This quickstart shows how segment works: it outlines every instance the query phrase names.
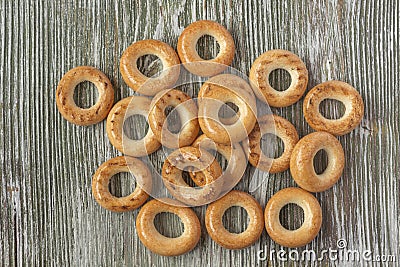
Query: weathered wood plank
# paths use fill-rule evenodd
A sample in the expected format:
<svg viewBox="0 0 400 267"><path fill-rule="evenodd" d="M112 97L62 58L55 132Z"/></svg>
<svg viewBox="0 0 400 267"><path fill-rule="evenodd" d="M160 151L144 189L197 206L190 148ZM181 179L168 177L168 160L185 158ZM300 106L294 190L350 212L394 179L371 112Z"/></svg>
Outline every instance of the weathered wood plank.
<svg viewBox="0 0 400 267"><path fill-rule="evenodd" d="M138 240L134 225L137 213L113 214L100 208L93 199L91 193L91 176L101 163L118 154L108 141L103 123L88 127L78 127L68 123L57 112L54 95L59 78L70 68L80 65L92 65L101 69L109 76L116 90L116 100L133 94L123 81L119 72L119 58L124 49L134 41L149 38L159 39L175 46L180 33L187 24L200 19L213 19L226 26L234 37L237 49L233 67L247 74L254 59L264 51L275 48L287 49L296 53L305 61L310 74L309 89L321 82L331 79L338 79L348 82L358 89L365 100L366 114L361 126L350 134L339 138L345 150L347 164L342 178L334 188L316 195L321 203L324 215L322 232L307 248L320 253L323 249L336 248L336 241L341 238L346 240L350 249L373 250L373 255L396 254L400 258L399 239L400 138L399 109L400 99L399 2L394 0L368 1L215 1L144 1L140 0L94 1L4 1L0 2L0 34L1 38L0 63L0 159L1 163L0 214L0 257L2 266L23 265L163 266L186 265L230 266L277 265L319 265L319 262L282 262L277 260L257 262L257 251L261 249L268 251L281 249L264 232L259 242L249 248L239 251L230 251L219 247L207 236L204 225L204 207L194 209L201 220L203 233L199 245L189 254L172 258L161 257L149 252ZM272 195L280 189L295 185L288 172L271 176L253 195L264 205ZM301 136L311 132L302 115L302 101L290 107L272 110L293 122ZM229 222L236 229L242 229L247 219L237 208L228 214ZM173 233L180 226L178 220L169 217L168 221L156 220L166 233ZM132 183L123 178L114 180L112 187L117 193L126 192ZM284 214L290 225L298 223L300 213L289 208ZM237 189L246 190L253 171L250 167ZM199 46L208 55L216 54L216 43L204 42L212 47ZM81 103L89 103L94 99L83 91L78 96ZM327 110L334 113L340 112L337 107L330 105ZM325 259L324 264L345 265L347 262L329 262ZM276 75L276 82L286 84L282 76Z"/></svg>

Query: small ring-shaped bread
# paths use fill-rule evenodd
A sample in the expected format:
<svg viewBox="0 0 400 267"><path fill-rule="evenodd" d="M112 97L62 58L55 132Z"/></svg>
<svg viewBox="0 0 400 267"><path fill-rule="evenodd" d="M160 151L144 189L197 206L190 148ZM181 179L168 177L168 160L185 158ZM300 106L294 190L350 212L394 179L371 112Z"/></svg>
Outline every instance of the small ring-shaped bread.
<svg viewBox="0 0 400 267"><path fill-rule="evenodd" d="M179 78L180 70L180 60L174 49L165 43L157 40L142 40L134 43L125 50L120 60L120 72L126 84L137 92L144 95L153 96L162 90L172 87ZM157 77L148 77L140 72L137 66L137 60L143 55L155 55L162 61L163 69Z"/></svg>
<svg viewBox="0 0 400 267"><path fill-rule="evenodd" d="M261 207L257 201L253 197L246 193L241 191L233 190L218 200L212 203L207 207L205 219L206 229L210 236L215 242L224 247L230 249L241 249L249 246L256 242L260 237L264 227L263 212ZM223 226L222 218L227 209L234 206L238 206L245 209L250 219L247 229L241 233L231 233Z"/></svg>
<svg viewBox="0 0 400 267"><path fill-rule="evenodd" d="M193 147L182 147L172 152L165 161L162 168L162 178L164 183L170 194L183 203L188 205L197 206L204 205L218 198L222 186L223 180L218 179L222 174L222 170L219 164L211 154L206 151ZM202 172L205 178L205 185L199 188L190 187L185 181L182 176L182 172L188 168L192 168Z"/></svg>
<svg viewBox="0 0 400 267"><path fill-rule="evenodd" d="M148 198L148 192L150 192L152 187L152 179L151 174L147 166L140 160L132 157L124 156L118 156L103 163L97 170L93 176L92 183L92 192L96 201L104 208L111 211L118 212L130 211L139 208ZM136 188L130 195L123 197L116 197L110 194L108 185L112 176L121 172L130 172L135 177L136 183Z"/></svg>
<svg viewBox="0 0 400 267"><path fill-rule="evenodd" d="M236 75L232 74L221 74L214 76L209 79L205 82L204 82L199 91L197 100L199 104L206 93L214 88L222 87L231 90L235 92L243 98L247 100L246 101L252 109L256 110L256 100L254 92L249 83L242 78ZM232 117L219 117L220 121L225 125L230 125L234 123L238 120L240 114L240 110L238 110L236 115L235 113ZM232 108L231 112L232 114L234 110Z"/></svg>
<svg viewBox="0 0 400 267"><path fill-rule="evenodd" d="M314 132L302 138L296 145L292 152L292 155L290 161L290 171L296 183L302 188L310 192L321 192L326 190L333 186L339 179L344 169L344 152L340 143L336 138L336 137L326 132ZM323 150L327 153L328 159L328 164L324 172L320 174L316 174L314 167L313 160L318 151Z"/></svg>
<svg viewBox="0 0 400 267"><path fill-rule="evenodd" d="M205 77L217 75L226 69L232 62L235 51L235 45L231 34L221 25L213 21L205 20L201 20L193 23L186 27L179 37L177 47L179 56L185 68L190 72L196 75ZM219 53L215 58L208 60L202 59L197 52L196 45L200 37L205 35L209 35L215 38L219 45Z"/></svg>
<svg viewBox="0 0 400 267"><path fill-rule="evenodd" d="M176 148L191 145L198 135L199 129L200 129L197 117L198 110L195 102L186 94L179 90L172 89L159 92L153 99L151 103L148 121L150 126L158 141L164 146L171 148ZM165 114L165 110L170 106L175 108L179 115L181 126L179 133L172 133L168 128L167 116Z"/></svg>
<svg viewBox="0 0 400 267"><path fill-rule="evenodd" d="M103 120L107 117L108 113L112 107L114 100L114 91L111 82L105 74L96 68L88 66L80 66L70 70L63 76L58 85L56 93L56 102L58 109L62 116L70 122L79 125L85 126L95 124ZM98 91L98 100L92 107L85 109L77 106L74 100L74 91L76 86L80 83L85 81L89 81L95 85Z"/></svg>
<svg viewBox="0 0 400 267"><path fill-rule="evenodd" d="M248 159L251 165L265 172L274 173L282 172L288 169L290 165L290 158L295 145L298 141L299 137L295 127L287 120L277 115L269 115L267 114L258 119L253 131L249 134L248 142L242 142L246 150L247 148ZM275 135L283 141L284 145L284 152L277 158L268 158L261 149L261 139L263 135L268 133Z"/></svg>
<svg viewBox="0 0 400 267"><path fill-rule="evenodd" d="M240 144L236 143L229 145L214 143L214 141L203 134L196 139L192 145L192 146L200 149L201 150L215 150L221 154L227 161L227 166L225 170L220 178L217 179L223 179L223 191L225 192L230 190L239 182L243 175L246 169L247 163L246 157L242 148ZM202 172L192 171L194 172L189 172L190 177L194 181L196 185L201 186L206 186L206 178Z"/></svg>
<svg viewBox="0 0 400 267"><path fill-rule="evenodd" d="M364 104L362 98L356 89L344 82L340 81L327 81L316 86L308 92L303 103L303 113L308 124L316 131L325 131L337 136L343 135L349 133L359 125L364 114ZM332 99L337 100L343 103L346 110L343 116L338 119L327 119L321 114L319 109L321 102L326 99Z"/></svg>
<svg viewBox="0 0 400 267"><path fill-rule="evenodd" d="M219 86L208 86L201 94L202 97L199 102L199 111L198 119L200 126L205 135L218 143L227 144L239 142L246 138L253 129L256 122L257 111L253 106L251 101L241 93ZM235 104L239 110L237 114L238 118L233 124L227 125L222 122L219 117L219 111L222 106L229 102Z"/></svg>
<svg viewBox="0 0 400 267"><path fill-rule="evenodd" d="M144 245L153 252L165 256L177 256L190 251L197 245L201 235L201 228L199 220L197 216L193 210L187 207L181 207L169 205L165 203L161 200L152 200L145 204L139 211L136 221L136 228L139 238ZM184 230L181 236L174 238L170 238L160 234L154 225L154 220L157 214L163 213L163 212L176 214L180 218L184 226Z"/></svg>
<svg viewBox="0 0 400 267"><path fill-rule="evenodd" d="M139 140L130 139L125 133L123 128L125 120L131 116L136 115L142 115L147 119L149 111L151 100L145 97L139 96L132 96L123 99L116 103L108 115L106 127L108 137L112 145L122 153L130 156L141 157L155 152L161 145L154 135L150 127L149 128L145 136Z"/></svg>
<svg viewBox="0 0 400 267"><path fill-rule="evenodd" d="M250 80L255 84L255 93L259 99L274 107L284 107L292 105L300 99L304 93L306 89L308 81L308 72L304 63L297 55L285 50L270 50L259 56L252 65L249 76ZM271 72L278 69L284 69L291 75L291 84L285 91L276 91L269 83L269 76Z"/></svg>
<svg viewBox="0 0 400 267"><path fill-rule="evenodd" d="M265 211L265 227L270 237L277 243L283 246L292 248L304 246L309 243L317 236L322 224L322 212L321 207L317 199L313 195L302 189L290 187L279 191L271 197L266 206ZM282 208L286 205L291 203L296 204L302 208L304 212L304 221L300 228L293 230L288 230L281 225L279 216Z"/></svg>

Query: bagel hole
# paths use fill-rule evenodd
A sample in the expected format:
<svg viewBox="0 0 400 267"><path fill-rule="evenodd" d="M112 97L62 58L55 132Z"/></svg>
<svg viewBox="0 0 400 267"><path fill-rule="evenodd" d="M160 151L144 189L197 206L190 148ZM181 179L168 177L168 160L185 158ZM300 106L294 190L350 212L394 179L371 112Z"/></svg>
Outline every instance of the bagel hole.
<svg viewBox="0 0 400 267"><path fill-rule="evenodd" d="M213 36L207 35L202 35L198 40L196 44L196 50L198 54L201 58L205 60L209 60L217 57L218 54L220 50L220 47L217 41Z"/></svg>
<svg viewBox="0 0 400 267"><path fill-rule="evenodd" d="M334 120L339 119L344 116L346 109L344 104L340 101L333 99L325 99L320 103L319 107L319 111L324 118Z"/></svg>
<svg viewBox="0 0 400 267"><path fill-rule="evenodd" d="M316 154L313 159L313 163L315 172L317 175L323 174L326 169L328 165L328 156L325 150L321 149Z"/></svg>
<svg viewBox="0 0 400 267"><path fill-rule="evenodd" d="M276 90L277 91L283 91L287 90L290 86L292 81L291 76L288 71L287 71L283 69L275 69L270 73L268 78L270 86Z"/></svg>
<svg viewBox="0 0 400 267"><path fill-rule="evenodd" d="M288 203L290 204L285 205L280 211L279 217L281 225L285 228L289 230L295 230L301 227L304 221L304 211L299 205L292 203Z"/></svg>
<svg viewBox="0 0 400 267"><path fill-rule="evenodd" d="M182 235L184 231L184 226L180 218L176 214L167 212L161 212L156 215L154 219L154 225L158 232L162 235L169 238L174 238L178 237Z"/></svg>
<svg viewBox="0 0 400 267"><path fill-rule="evenodd" d="M109 183L108 187L111 194L116 197L124 197L129 195L135 190L136 184L136 180L132 174L128 172L122 172L116 174L111 177Z"/></svg>
<svg viewBox="0 0 400 267"><path fill-rule="evenodd" d="M188 184L190 187L195 188L200 187L195 184L195 183L192 179L190 175L190 172L195 171L195 168L191 167L187 167L183 172L182 170L182 177L186 184Z"/></svg>
<svg viewBox="0 0 400 267"><path fill-rule="evenodd" d="M135 140L139 140L145 137L146 134L148 130L149 126L144 115L135 114L125 119L123 126L123 130L126 136L130 139Z"/></svg>
<svg viewBox="0 0 400 267"><path fill-rule="evenodd" d="M260 144L261 150L266 157L273 159L279 158L283 153L284 151L284 144L283 140L279 137L271 133L266 133L261 137Z"/></svg>
<svg viewBox="0 0 400 267"><path fill-rule="evenodd" d="M136 63L138 69L141 73L147 77L152 77L154 78L159 76L163 69L163 65L161 59L155 55L150 54L146 54L138 58Z"/></svg>
<svg viewBox="0 0 400 267"><path fill-rule="evenodd" d="M179 114L177 110L173 106L169 106L165 109L164 113L167 119L167 128L171 133L176 134L180 132L182 126Z"/></svg>
<svg viewBox="0 0 400 267"><path fill-rule="evenodd" d="M75 104L79 107L83 109L87 109L95 105L98 99L98 90L94 84L90 82L86 81L80 83L75 87L73 96Z"/></svg>
<svg viewBox="0 0 400 267"><path fill-rule="evenodd" d="M234 233L238 234L244 232L247 228L249 224L250 219L248 215L246 210L242 207L237 206L233 206L229 208L228 208L223 215L222 220L224 226L230 233Z"/></svg>
<svg viewBox="0 0 400 267"><path fill-rule="evenodd" d="M234 124L237 120L239 118L233 118L238 112L239 109L237 105L231 102L228 102L226 103L220 107L218 114L218 116L221 122L226 125L230 125Z"/></svg>

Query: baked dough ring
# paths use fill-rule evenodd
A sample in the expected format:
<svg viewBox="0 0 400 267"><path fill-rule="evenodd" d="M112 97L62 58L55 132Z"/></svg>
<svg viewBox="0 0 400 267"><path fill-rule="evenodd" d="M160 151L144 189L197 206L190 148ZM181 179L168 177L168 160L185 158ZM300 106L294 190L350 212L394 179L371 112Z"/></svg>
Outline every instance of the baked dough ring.
<svg viewBox="0 0 400 267"><path fill-rule="evenodd" d="M264 227L263 212L261 207L257 201L253 197L246 193L241 191L233 190L220 199L212 203L207 207L205 219L206 229L210 236L215 242L224 247L230 249L241 249L249 246L256 242L260 237ZM250 219L247 229L243 232L238 234L229 232L223 225L222 218L226 210L234 206L238 206L245 209Z"/></svg>
<svg viewBox="0 0 400 267"><path fill-rule="evenodd" d="M292 105L300 99L304 93L306 89L308 81L308 72L304 63L297 55L285 50L270 50L259 56L252 65L249 76L250 80L255 84L255 93L259 99L274 107L284 107ZM269 74L276 69L285 69L290 75L292 80L289 88L283 91L278 91L273 88L272 87L269 82Z"/></svg>
<svg viewBox="0 0 400 267"><path fill-rule="evenodd" d="M276 115L269 115L267 114L259 118L253 130L250 134L247 142L243 142L244 147L248 155L248 159L251 165L265 172L274 173L282 172L288 169L290 164L290 157L296 143L298 142L299 138L298 134L295 128L288 120ZM268 133L273 134L280 138L284 144L284 152L276 159L266 157L261 148L261 139L263 135Z"/></svg>
<svg viewBox="0 0 400 267"><path fill-rule="evenodd" d="M152 200L145 204L139 211L136 221L136 227L139 238L146 247L155 253L165 256L177 256L185 253L193 249L197 244L201 235L201 226L198 217L192 209L185 207L179 207L166 204L161 200ZM174 238L170 238L160 234L154 225L154 220L156 215L164 212L173 213L179 217L184 225L184 231L181 236Z"/></svg>
<svg viewBox="0 0 400 267"><path fill-rule="evenodd" d="M163 145L169 148L176 148L191 145L198 135L199 129L199 125L197 117L198 110L195 102L186 94L179 90L173 89L161 91L152 99L149 115L149 124L158 141ZM179 115L181 123L181 130L175 134L169 131L167 125L167 116L165 115L165 111L168 106L173 106L177 111Z"/></svg>
<svg viewBox="0 0 400 267"><path fill-rule="evenodd" d="M138 93L149 96L153 96L162 90L172 87L178 79L180 74L179 58L174 49L165 43L157 40L142 40L134 43L125 50L120 60L120 70L122 77L128 86L135 90ZM148 77L140 72L137 66L137 60L142 56L151 54L157 56L161 61L163 65L163 69L158 77Z"/></svg>
<svg viewBox="0 0 400 267"><path fill-rule="evenodd" d="M197 206L204 205L218 198L223 182L222 180L218 179L222 175L222 170L220 166L213 156L207 152L194 147L183 147L176 150L169 155L165 161L162 168L162 175L163 181L170 194L183 203L188 205ZM198 188L192 188L186 183L182 177L182 172L188 168L193 168L202 172L205 178L205 186Z"/></svg>
<svg viewBox="0 0 400 267"><path fill-rule="evenodd" d="M98 203L100 205L104 208L111 211L118 212L130 211L138 208L147 200L148 196L147 192L151 192L152 184L152 177L150 171L144 163L138 159L126 156L118 156L103 163L97 170L93 176L92 183L92 192L95 199ZM110 194L108 186L111 176L121 172L130 172L136 178L136 188L130 195L123 197L116 197Z"/></svg>
<svg viewBox="0 0 400 267"><path fill-rule="evenodd" d="M130 156L141 157L155 152L161 145L154 135L150 127L149 128L145 136L139 140L130 139L125 133L123 128L125 120L131 116L136 115L141 115L147 118L148 116L151 100L145 97L139 96L132 96L123 99L116 103L108 115L106 127L108 137L112 145L122 153Z"/></svg>
<svg viewBox="0 0 400 267"><path fill-rule="evenodd" d="M246 157L242 148L240 144L236 143L229 145L215 143L209 138L203 134L196 139L192 145L192 146L200 149L201 150L215 150L221 154L227 161L228 163L226 168L222 175L219 179L223 179L223 191L225 192L231 190L241 179L245 171L247 166L247 162ZM196 185L201 186L206 186L206 179L205 175L201 172L189 172L190 177L194 181Z"/></svg>
<svg viewBox="0 0 400 267"><path fill-rule="evenodd" d="M344 169L344 154L343 149L339 141L332 135L326 132L314 132L304 137L298 142L293 150L290 162L290 171L294 179L299 186L304 189L311 192L321 192L326 190L333 186L339 179ZM325 170L322 174L316 174L313 163L313 159L319 150L325 150L328 157L328 164Z"/></svg>
<svg viewBox="0 0 400 267"><path fill-rule="evenodd" d="M226 88L233 91L245 99L252 109L256 111L256 101L253 89L251 87L247 81L236 75L232 74L221 74L214 76L207 80L202 86L199 91L197 100L199 104L205 93L215 88L221 87ZM236 112L238 113L230 117L219 117L219 119L222 123L226 125L230 125L234 123L239 119L240 111Z"/></svg>
<svg viewBox="0 0 400 267"><path fill-rule="evenodd" d="M291 188L286 188L279 191L271 197L266 206L265 211L265 227L270 237L277 243L283 246L292 248L304 246L309 243L317 236L322 224L322 212L321 207L317 199L313 195L302 189L290 187ZM281 208L290 203L296 204L304 210L304 221L301 227L295 230L288 230L281 225L279 216Z"/></svg>
<svg viewBox="0 0 400 267"><path fill-rule="evenodd" d="M325 131L337 136L343 135L349 133L359 125L364 114L364 104L362 98L356 89L344 82L340 81L327 81L316 86L308 92L303 103L303 113L308 124L316 131ZM319 108L321 102L326 99L333 99L342 102L345 106L346 110L344 115L338 119L327 119L320 113Z"/></svg>
<svg viewBox="0 0 400 267"><path fill-rule="evenodd" d="M229 89L218 85L211 85L210 83L204 87L202 87L200 95L198 119L202 131L211 139L218 143L227 144L240 142L247 137L254 127L256 121L257 111L255 107L255 98L253 101L250 95L245 92L245 90L238 91ZM238 107L239 111L237 114L238 118L233 124L227 125L222 122L219 117L219 110L224 104L229 102L232 102Z"/></svg>
<svg viewBox="0 0 400 267"><path fill-rule="evenodd" d="M207 77L208 76L213 76L225 70L232 62L235 51L235 45L231 34L221 25L213 21L205 20L200 20L193 23L186 27L179 37L177 47L179 56L185 68L190 72L196 75ZM218 42L220 51L215 58L208 60L203 59L197 54L196 45L200 37L205 35L209 35L215 38Z"/></svg>
<svg viewBox="0 0 400 267"><path fill-rule="evenodd" d="M56 102L58 109L62 116L70 122L78 125L85 126L95 124L103 120L107 117L108 113L112 107L114 100L114 91L111 82L104 73L94 67L86 66L80 66L70 70L63 76L58 85L56 93ZM78 84L85 81L88 81L94 84L98 91L98 101L91 107L86 109L78 107L75 102L73 97L75 88Z"/></svg>

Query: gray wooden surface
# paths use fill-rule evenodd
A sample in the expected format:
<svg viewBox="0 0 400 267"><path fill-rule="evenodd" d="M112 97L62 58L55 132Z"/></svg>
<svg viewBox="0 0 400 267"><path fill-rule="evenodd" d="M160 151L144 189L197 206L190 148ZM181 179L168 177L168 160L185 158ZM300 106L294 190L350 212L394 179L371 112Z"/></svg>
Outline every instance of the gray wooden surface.
<svg viewBox="0 0 400 267"><path fill-rule="evenodd" d="M153 254L139 242L135 229L137 211L120 214L111 213L99 207L91 195L91 176L102 162L119 154L110 144L106 135L104 122L91 127L79 127L66 122L56 110L55 92L58 81L67 70L80 65L91 65L101 69L109 76L115 88L116 100L133 94L123 81L119 72L119 59L123 50L134 41L149 38L159 39L175 46L180 33L187 24L200 19L213 19L226 26L233 36L238 49L232 66L247 74L254 59L264 51L275 48L288 49L299 55L305 62L309 71L309 89L318 83L331 79L338 79L348 82L357 88L366 102L365 116L361 126L350 134L339 138L345 150L346 162L345 172L337 185L325 192L316 194L323 208L323 224L320 234L312 243L298 250L313 249L318 253L329 248L335 249L337 239L347 240L347 248L363 251L369 249L375 254L396 255L399 265L399 184L400 170L399 133L400 99L399 2L395 0L339 1L182 1L162 0L158 1L124 0L86 1L82 0L48 1L0 0L0 159L1 163L0 214L0 266L68 266L194 266L315 265L350 266L381 265L373 262L349 263L344 261L284 262L274 259L258 262L257 251L261 249L267 251L280 249L264 231L260 240L248 249L232 251L221 248L207 236L204 225L205 207L195 208L203 226L201 240L193 251L180 257L166 258ZM288 171L271 177L253 195L263 205L278 190L295 184ZM311 132L302 115L302 101L290 107L272 110L293 122L301 136ZM156 224L166 234L173 234L183 227L174 216L165 216L157 219ZM247 219L239 208L229 212L227 219L230 230L241 230ZM112 189L115 194L128 193L132 184L127 175L113 180ZM284 212L283 219L289 220L288 226L299 225L300 212L292 207ZM89 88L85 85L80 87L77 98L80 105L88 105L95 100L84 90ZM215 43L204 41L199 49L215 55ZM249 176L253 170L249 169L237 188L246 191ZM328 103L327 111L340 112L338 108ZM281 75L274 75L275 80L288 84ZM143 121L138 123L137 131L143 131Z"/></svg>

